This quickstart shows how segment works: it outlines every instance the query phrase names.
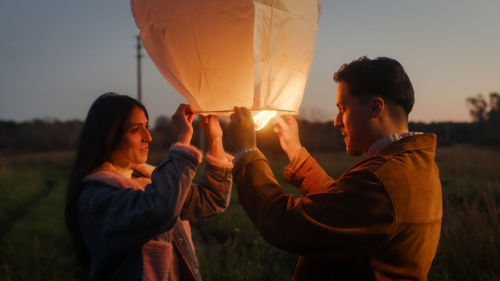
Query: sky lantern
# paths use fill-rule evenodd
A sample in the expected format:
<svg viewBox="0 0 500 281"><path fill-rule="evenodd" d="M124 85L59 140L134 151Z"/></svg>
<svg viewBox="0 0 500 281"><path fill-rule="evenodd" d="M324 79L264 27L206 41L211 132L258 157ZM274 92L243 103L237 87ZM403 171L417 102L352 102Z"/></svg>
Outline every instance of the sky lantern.
<svg viewBox="0 0 500 281"><path fill-rule="evenodd" d="M191 106L194 112L204 115L213 114L221 116L228 115L232 112L234 106L245 106L251 110L258 129L262 127L275 115L298 114L314 53L315 39L321 8L320 0L131 0L132 11L144 46L150 57L161 73L178 92L184 96Z"/></svg>

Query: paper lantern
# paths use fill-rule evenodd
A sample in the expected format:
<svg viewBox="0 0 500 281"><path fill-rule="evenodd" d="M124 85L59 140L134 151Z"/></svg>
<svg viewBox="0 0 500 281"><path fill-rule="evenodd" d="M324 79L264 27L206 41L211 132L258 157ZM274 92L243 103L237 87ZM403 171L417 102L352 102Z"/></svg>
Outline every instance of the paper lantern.
<svg viewBox="0 0 500 281"><path fill-rule="evenodd" d="M196 113L204 114L229 115L234 106L244 106L249 108L255 116L260 112L267 121L272 114L297 114L301 103L314 52L315 38L321 7L320 0L145 0L131 0L132 11L144 46L150 57L161 73L179 93L183 95Z"/></svg>

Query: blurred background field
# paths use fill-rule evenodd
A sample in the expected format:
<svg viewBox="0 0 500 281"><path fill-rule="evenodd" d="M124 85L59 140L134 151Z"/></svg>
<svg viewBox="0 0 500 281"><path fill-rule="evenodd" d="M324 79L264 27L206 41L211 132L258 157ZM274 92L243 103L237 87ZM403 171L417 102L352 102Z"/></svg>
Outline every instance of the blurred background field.
<svg viewBox="0 0 500 281"><path fill-rule="evenodd" d="M73 250L64 223L63 214L65 185L71 162L72 154L67 152L0 155L0 280L87 280L87 272L76 265ZM490 149L459 145L451 147L438 147L437 162L440 168L444 197L444 213L442 235L438 251L429 276L429 280L500 280L500 240L500 151ZM236 189L233 189L231 204L225 213L194 226L193 236L204 280L290 280L298 257L271 246L261 238L238 203ZM358 160L340 152L313 153L328 172L335 177ZM287 162L284 154L266 152L277 177L282 183L282 168ZM166 155L166 151L155 151L150 158L152 163L158 163ZM285 192L297 194L297 189L283 183Z"/></svg>

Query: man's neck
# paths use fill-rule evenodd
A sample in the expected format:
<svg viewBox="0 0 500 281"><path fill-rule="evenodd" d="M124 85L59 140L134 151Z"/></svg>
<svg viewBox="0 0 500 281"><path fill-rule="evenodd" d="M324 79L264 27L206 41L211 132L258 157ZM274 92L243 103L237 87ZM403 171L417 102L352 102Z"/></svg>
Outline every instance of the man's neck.
<svg viewBox="0 0 500 281"><path fill-rule="evenodd" d="M403 122L395 123L390 118L386 118L379 121L378 126L374 126L375 129L372 134L371 144L369 146L366 152L369 156L371 154L370 151L371 149L373 152L373 145L384 138L395 135L399 135L403 134L408 133L408 126L407 122Z"/></svg>
<svg viewBox="0 0 500 281"><path fill-rule="evenodd" d="M385 136L389 136L391 135L407 133L409 131L407 123L404 123L406 124L387 126L386 126L382 128L381 127L379 139Z"/></svg>

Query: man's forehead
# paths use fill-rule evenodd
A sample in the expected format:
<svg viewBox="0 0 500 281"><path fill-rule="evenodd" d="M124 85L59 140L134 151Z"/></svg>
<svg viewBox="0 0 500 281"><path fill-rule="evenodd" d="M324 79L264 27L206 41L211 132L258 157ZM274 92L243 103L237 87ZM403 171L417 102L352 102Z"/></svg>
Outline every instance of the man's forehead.
<svg viewBox="0 0 500 281"><path fill-rule="evenodd" d="M346 84L342 82L338 85L337 92L337 104L341 104L346 102L346 98L347 100L349 97L348 89Z"/></svg>

